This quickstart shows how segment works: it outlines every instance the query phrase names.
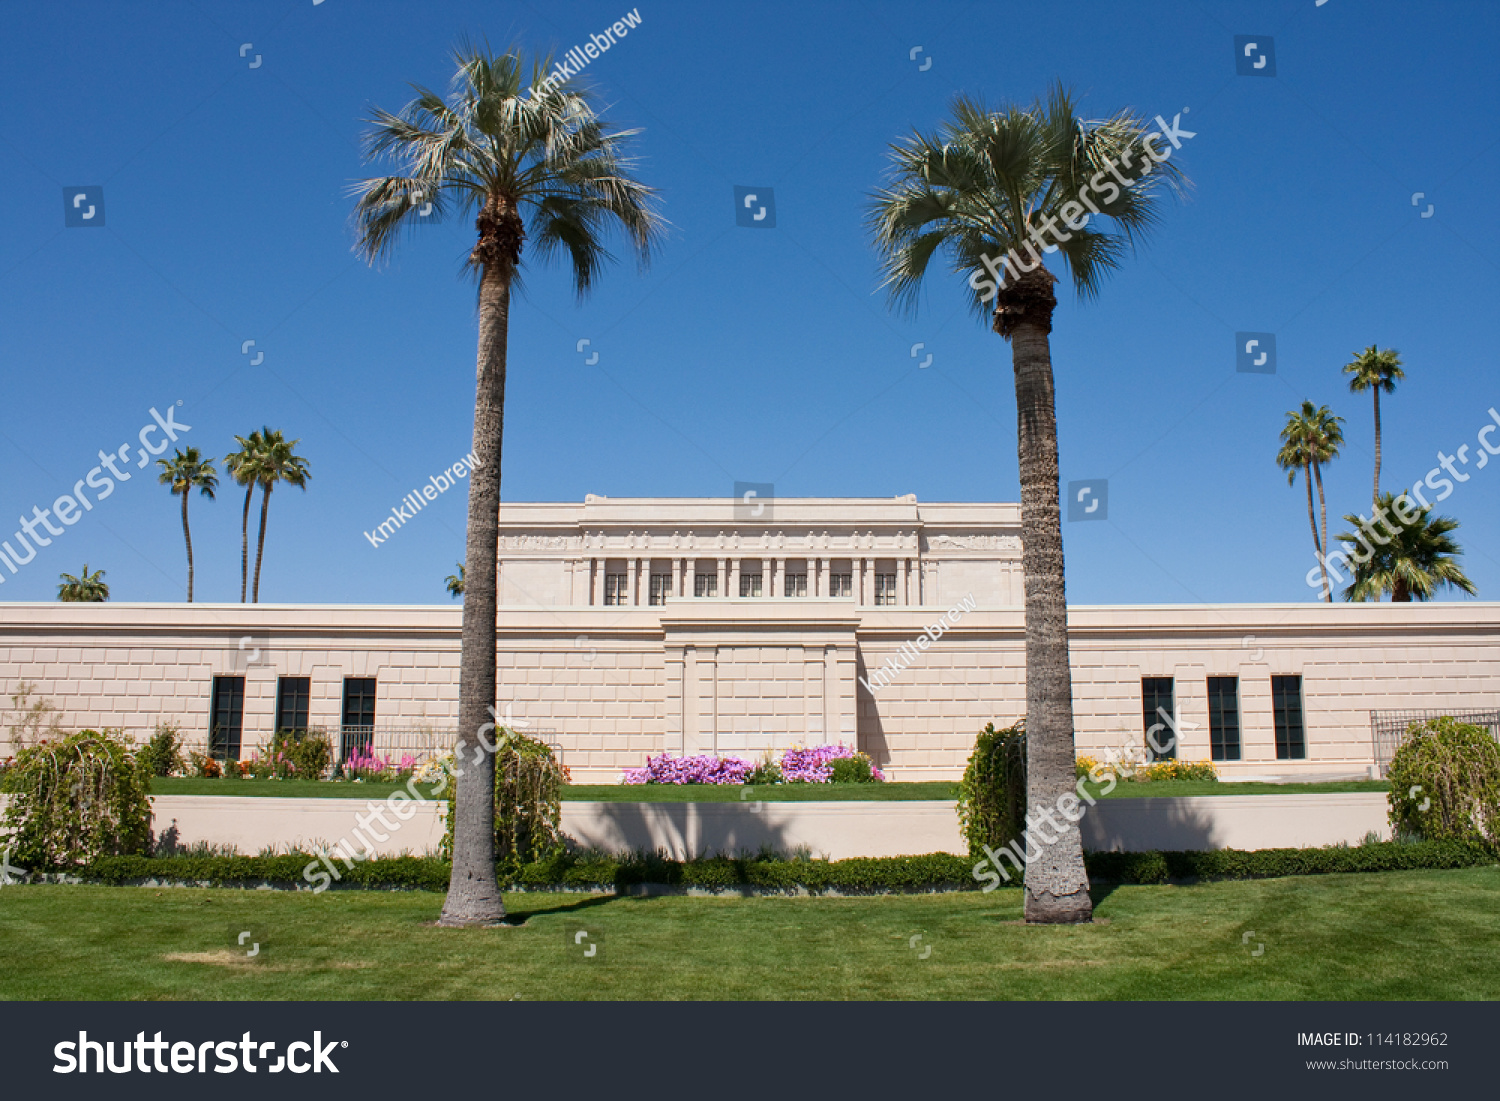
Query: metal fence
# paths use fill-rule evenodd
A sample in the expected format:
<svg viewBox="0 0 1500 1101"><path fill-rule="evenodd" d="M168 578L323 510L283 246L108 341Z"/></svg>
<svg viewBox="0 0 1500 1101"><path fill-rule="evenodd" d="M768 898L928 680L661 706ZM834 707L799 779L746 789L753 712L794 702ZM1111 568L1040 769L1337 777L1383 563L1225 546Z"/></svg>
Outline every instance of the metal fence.
<svg viewBox="0 0 1500 1101"><path fill-rule="evenodd" d="M1370 718L1374 760L1383 775L1412 723L1418 723L1442 717L1450 717L1458 721L1487 728L1492 736L1500 740L1500 710L1474 710L1408 709L1400 710L1370 711Z"/></svg>

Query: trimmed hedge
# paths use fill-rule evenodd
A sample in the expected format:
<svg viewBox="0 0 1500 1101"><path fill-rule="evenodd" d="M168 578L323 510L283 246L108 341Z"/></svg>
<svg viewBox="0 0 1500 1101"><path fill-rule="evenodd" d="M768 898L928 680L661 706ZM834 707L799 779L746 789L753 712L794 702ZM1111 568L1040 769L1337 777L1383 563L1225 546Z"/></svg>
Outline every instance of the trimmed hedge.
<svg viewBox="0 0 1500 1101"><path fill-rule="evenodd" d="M944 854L828 861L743 857L711 857L682 862L651 854L611 857L582 852L525 865L502 880L506 889L627 889L648 884L682 888L861 893L979 890L973 858ZM1096 882L1147 884L1197 880L1238 880L1303 875L1476 867L1500 863L1500 851L1476 840L1409 843L1386 842L1358 847L1134 853L1096 852L1085 854L1089 877ZM120 885L143 880L205 884L215 886L273 884L308 887L303 871L315 855L301 853L266 857L189 855L165 857L121 856L99 858L88 866L53 869L92 882ZM446 891L451 865L439 857L402 856L358 862L351 868L336 860L344 888Z"/></svg>

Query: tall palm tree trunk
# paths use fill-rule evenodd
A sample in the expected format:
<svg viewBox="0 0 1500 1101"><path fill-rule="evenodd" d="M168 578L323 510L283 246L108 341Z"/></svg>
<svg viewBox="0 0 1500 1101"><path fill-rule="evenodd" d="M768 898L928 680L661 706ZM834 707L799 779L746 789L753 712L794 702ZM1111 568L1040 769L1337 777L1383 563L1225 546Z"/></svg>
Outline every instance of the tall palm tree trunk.
<svg viewBox="0 0 1500 1101"><path fill-rule="evenodd" d="M1331 603L1332 599L1331 587L1327 581L1326 556L1329 547L1327 531L1326 510L1326 500L1321 475L1320 465L1316 460L1311 463L1312 472L1316 482L1321 520L1320 558L1324 563L1323 574L1325 590L1325 601Z"/></svg>
<svg viewBox="0 0 1500 1101"><path fill-rule="evenodd" d="M184 491L182 497L182 521L186 547L188 574L187 593L187 602L193 602L194 573L193 553L191 541L188 517L188 490L192 488L190 484Z"/></svg>
<svg viewBox="0 0 1500 1101"><path fill-rule="evenodd" d="M1328 580L1327 565L1320 538L1315 509L1311 463L1304 463L1304 479L1307 491L1309 520L1315 547L1315 554L1319 563L1322 582L1322 591L1326 600L1330 595L1331 591Z"/></svg>
<svg viewBox="0 0 1500 1101"><path fill-rule="evenodd" d="M506 916L494 864L494 778L496 762L488 732L495 731L498 522L511 276L520 253L522 226L514 210L491 201L476 220L481 239L474 252L484 264L479 293L479 326L473 446L479 469L470 476L466 541L457 766L451 878L439 925L499 925Z"/></svg>
<svg viewBox="0 0 1500 1101"><path fill-rule="evenodd" d="M1058 813L1059 800L1075 786L1075 750L1063 550L1060 526L1059 475L1053 375L1049 337L1056 300L1052 287L1056 279L1040 264L1002 292L994 329L1011 341L1017 405L1026 639L1027 832L1024 912L1027 923L1075 923L1091 921L1092 907L1078 824Z"/></svg>
<svg viewBox="0 0 1500 1101"><path fill-rule="evenodd" d="M1379 396L1380 388L1377 383L1372 389L1374 404L1374 483L1372 499L1372 517L1376 516L1374 509L1378 509L1380 493L1379 487L1382 451L1380 409Z"/></svg>
<svg viewBox="0 0 1500 1101"><path fill-rule="evenodd" d="M262 509L261 507L251 602L258 602L258 591L266 534L268 505L273 486L269 481L263 484Z"/></svg>
<svg viewBox="0 0 1500 1101"><path fill-rule="evenodd" d="M249 572L248 567L248 519L255 482L253 481L247 486L245 500L242 513L242 572L241 603L246 602Z"/></svg>

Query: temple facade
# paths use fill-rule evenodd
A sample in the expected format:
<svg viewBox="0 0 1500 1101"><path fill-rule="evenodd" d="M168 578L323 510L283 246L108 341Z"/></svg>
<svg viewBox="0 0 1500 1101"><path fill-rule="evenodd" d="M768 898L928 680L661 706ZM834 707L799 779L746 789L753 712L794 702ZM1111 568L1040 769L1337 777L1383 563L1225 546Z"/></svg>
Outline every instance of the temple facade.
<svg viewBox="0 0 1500 1101"><path fill-rule="evenodd" d="M859 747L896 780L957 779L984 723L1009 724L1025 713L1025 665L1018 505L998 503L921 503L914 499L618 499L590 496L581 504L505 504L501 512L498 711L504 719L555 744L577 781L608 782L659 752L759 755L791 745L839 742ZM1076 606L1069 609L1076 734L1080 754L1139 753L1214 761L1224 777L1304 778L1366 774L1386 757L1375 718L1407 711L1473 711L1500 706L1500 606L1492 603ZM65 728L118 727L144 739L160 720L178 724L190 744L246 759L278 729L324 729L342 747L421 756L452 743L457 712L461 607L449 606L0 603L0 693L10 697L22 683L60 708Z"/></svg>

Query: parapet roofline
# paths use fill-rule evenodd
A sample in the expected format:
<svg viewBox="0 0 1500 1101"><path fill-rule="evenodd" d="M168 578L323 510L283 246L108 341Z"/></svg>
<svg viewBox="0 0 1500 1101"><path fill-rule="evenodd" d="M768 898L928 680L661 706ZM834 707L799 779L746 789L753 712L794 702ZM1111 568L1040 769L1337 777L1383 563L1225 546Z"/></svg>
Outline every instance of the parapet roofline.
<svg viewBox="0 0 1500 1101"><path fill-rule="evenodd" d="M882 525L994 525L1014 527L1020 523L1020 505L1012 502L919 502L913 494L888 498L858 497L769 497L749 502L734 497L607 497L589 494L583 502L503 502L499 510L502 524L572 525L630 525L645 526L703 524L756 528Z"/></svg>

